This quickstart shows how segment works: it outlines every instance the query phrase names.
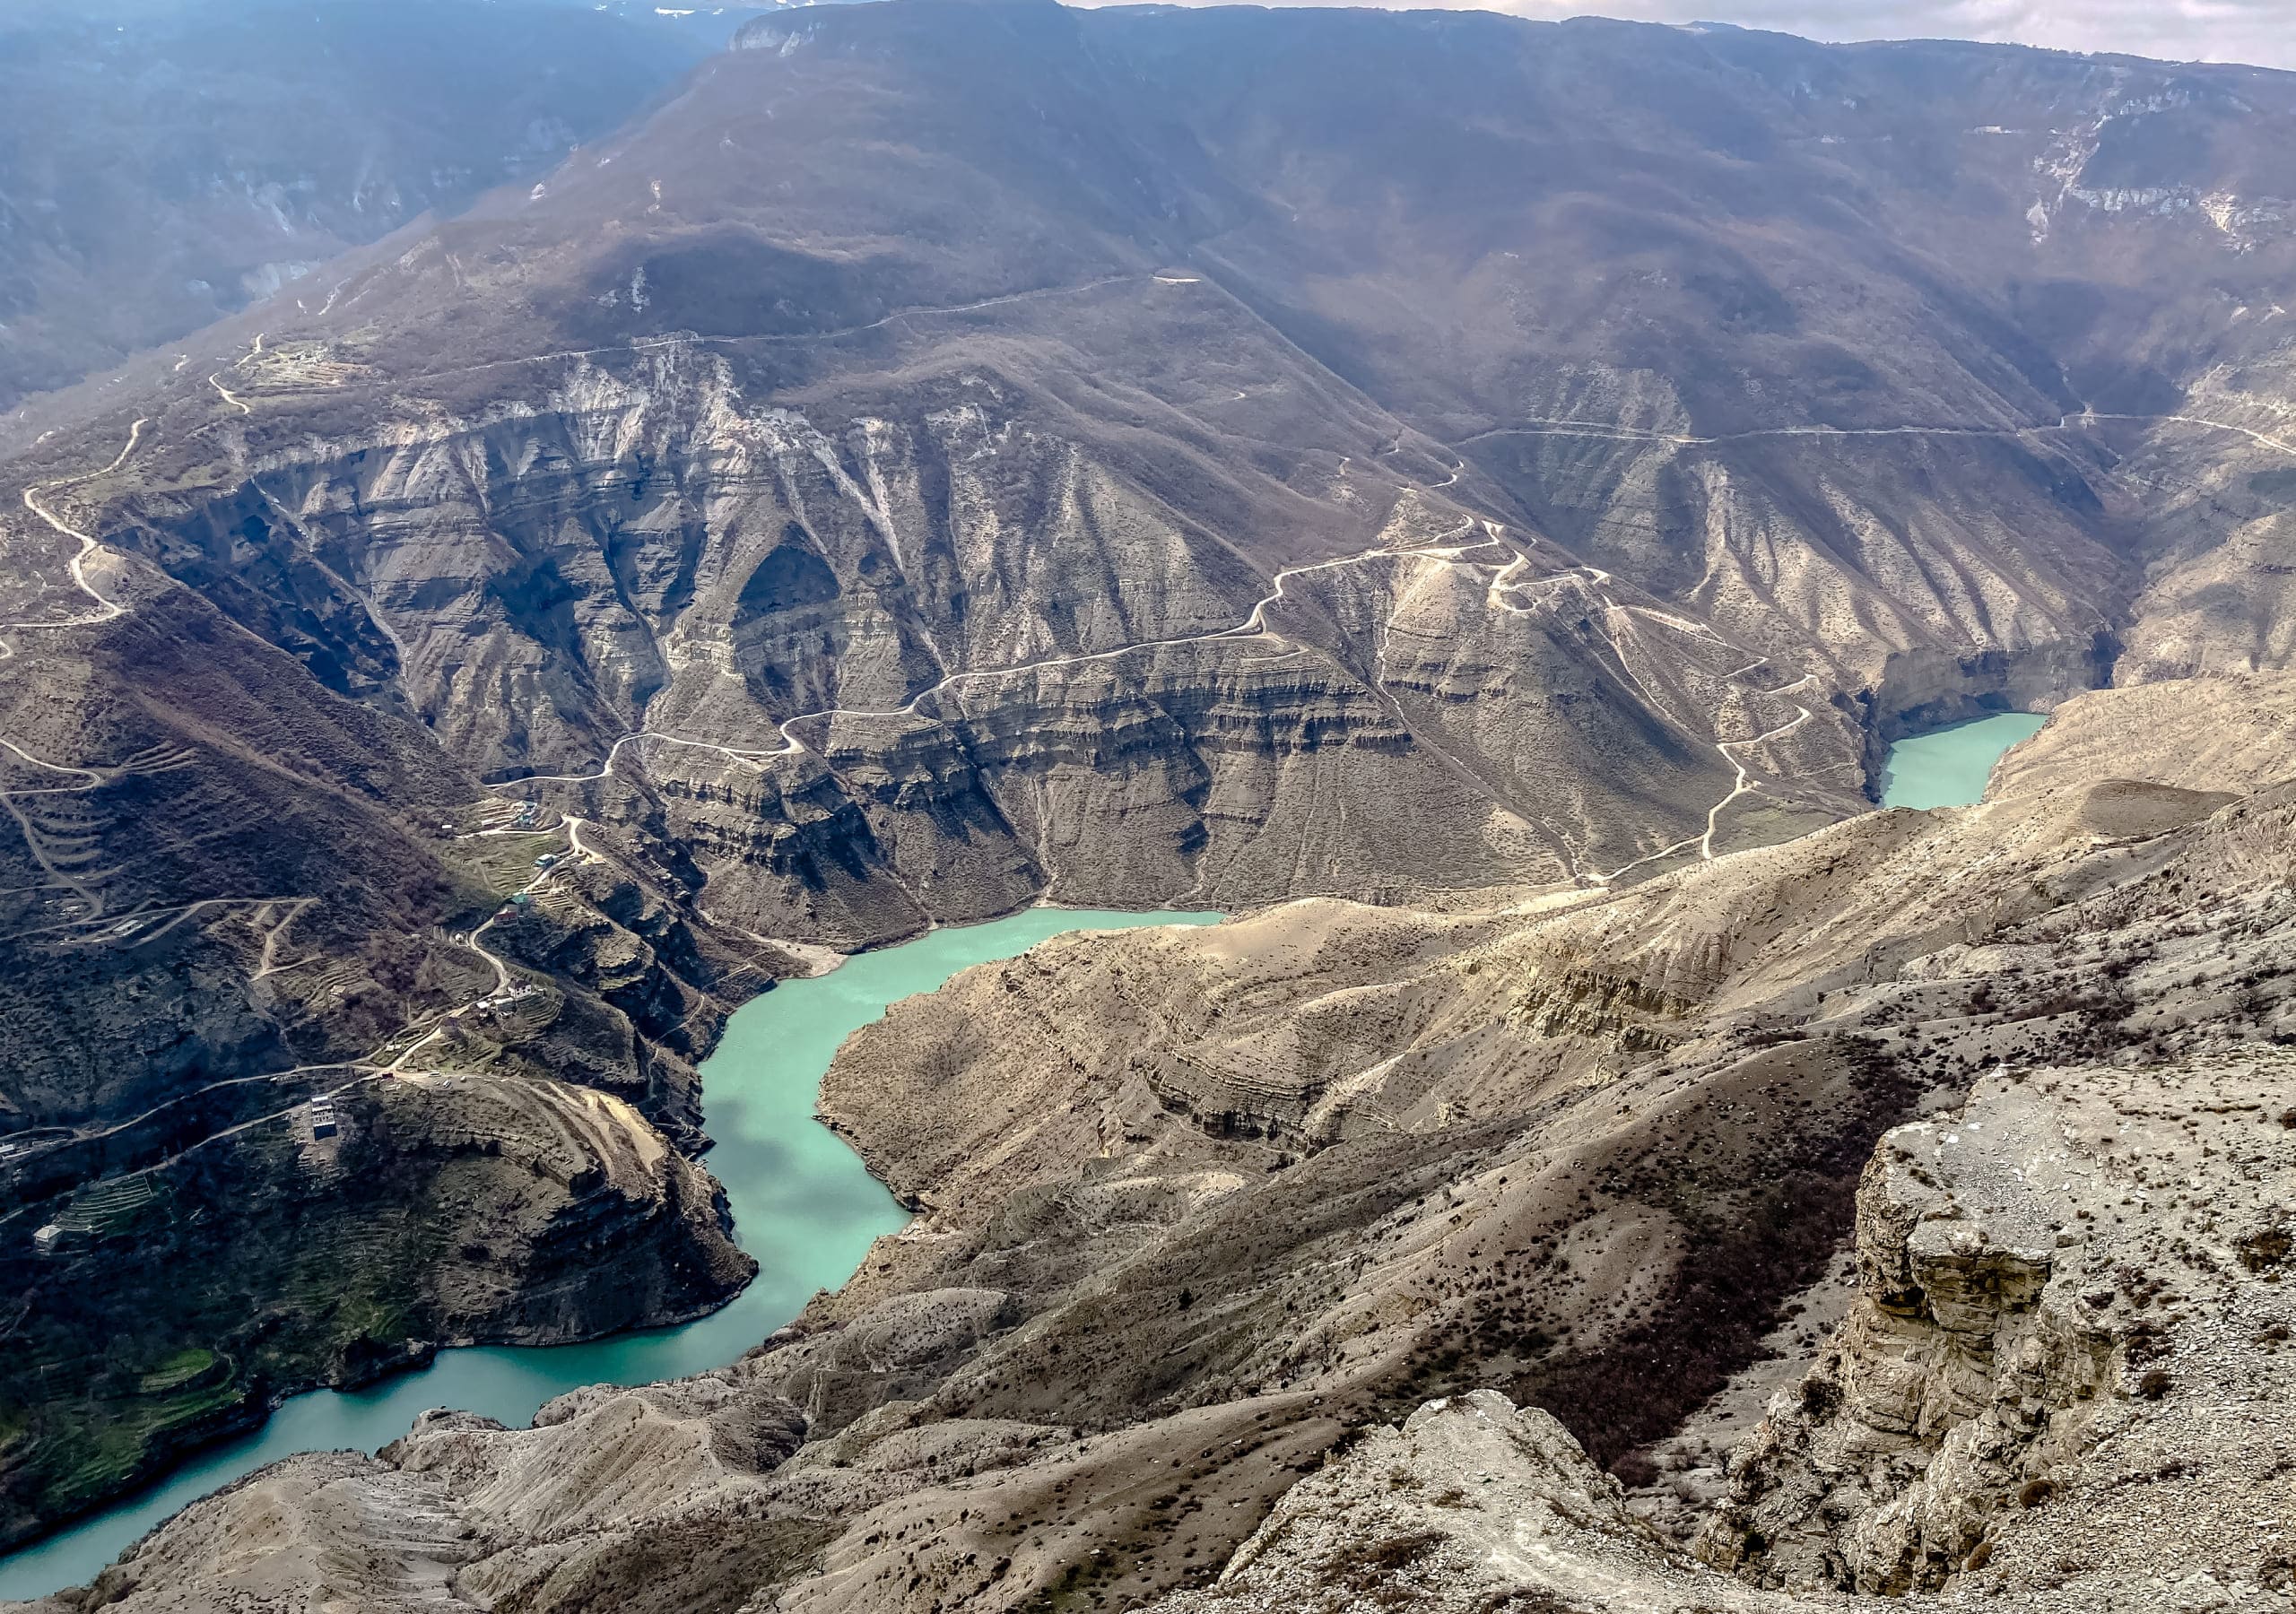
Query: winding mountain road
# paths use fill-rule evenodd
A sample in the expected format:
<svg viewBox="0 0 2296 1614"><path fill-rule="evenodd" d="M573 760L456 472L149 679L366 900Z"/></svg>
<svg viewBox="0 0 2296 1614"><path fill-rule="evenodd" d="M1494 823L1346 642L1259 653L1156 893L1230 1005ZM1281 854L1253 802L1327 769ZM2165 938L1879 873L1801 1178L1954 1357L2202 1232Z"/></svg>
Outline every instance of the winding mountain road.
<svg viewBox="0 0 2296 1614"><path fill-rule="evenodd" d="M126 608L105 597L87 578L84 563L100 545L93 535L70 525L40 501L42 493L98 480L121 469L138 447L148 419L139 418L132 423L126 442L112 462L101 469L76 476L26 486L20 496L26 509L55 532L76 542L79 547L66 564L73 584L95 602L98 609L92 613L67 619L0 622L0 629L21 630L59 629L91 625L124 615ZM0 640L0 660L14 655L13 649Z"/></svg>

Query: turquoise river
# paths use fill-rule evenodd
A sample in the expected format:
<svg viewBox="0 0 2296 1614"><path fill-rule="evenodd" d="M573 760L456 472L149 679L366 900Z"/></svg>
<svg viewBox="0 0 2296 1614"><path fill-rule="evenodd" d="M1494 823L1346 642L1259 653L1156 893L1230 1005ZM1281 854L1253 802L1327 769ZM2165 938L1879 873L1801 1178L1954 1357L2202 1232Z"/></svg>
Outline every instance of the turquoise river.
<svg viewBox="0 0 2296 1614"><path fill-rule="evenodd" d="M729 1306L692 1323L561 1347L464 1349L442 1351L430 1367L352 1393L317 1392L288 1400L258 1431L189 1460L152 1488L0 1562L0 1601L34 1597L87 1580L169 1514L234 1478L299 1452L350 1448L373 1451L404 1432L419 1411L441 1405L473 1410L517 1427L553 1396L589 1383L640 1383L692 1374L728 1363L792 1318L816 1290L843 1283L876 1237L899 1229L906 1214L853 1153L813 1116L820 1079L843 1040L900 998L933 989L970 965L1006 958L1065 931L1216 922L1219 914L1142 914L1038 907L980 925L937 930L906 944L855 957L827 976L786 983L738 1011L704 1070L707 1127L718 1143L706 1160L727 1191L739 1243L761 1263L758 1278ZM1979 800L1995 759L2042 725L2037 716L2007 713L1904 739L1892 749L1883 774L1885 806L1958 805Z"/></svg>
<svg viewBox="0 0 2296 1614"><path fill-rule="evenodd" d="M761 1263L758 1277L728 1306L691 1323L560 1347L462 1349L441 1351L430 1367L353 1393L316 1392L287 1400L258 1431L193 1457L150 1488L0 1562L0 1601L32 1598L87 1581L150 1529L193 1500L241 1475L299 1452L356 1448L371 1452L405 1432L419 1411L441 1405L474 1410L522 1427L545 1401L589 1383L637 1384L694 1374L729 1363L794 1317L815 1291L844 1283L875 1237L900 1228L907 1213L851 1150L813 1115L820 1080L839 1045L897 1000L935 988L968 966L1010 957L1049 937L1071 931L1217 922L1219 913L1138 913L1035 907L988 924L936 930L900 946L856 956L825 976L785 983L737 1011L703 1071L707 1127L717 1143L705 1160L726 1188L739 1244Z"/></svg>
<svg viewBox="0 0 2296 1614"><path fill-rule="evenodd" d="M1903 738L1892 746L1885 760L1882 780L1883 806L1925 808L1973 803L1982 798L1993 765L2012 746L2035 733L2046 722L2042 716L2022 713L2003 713Z"/></svg>

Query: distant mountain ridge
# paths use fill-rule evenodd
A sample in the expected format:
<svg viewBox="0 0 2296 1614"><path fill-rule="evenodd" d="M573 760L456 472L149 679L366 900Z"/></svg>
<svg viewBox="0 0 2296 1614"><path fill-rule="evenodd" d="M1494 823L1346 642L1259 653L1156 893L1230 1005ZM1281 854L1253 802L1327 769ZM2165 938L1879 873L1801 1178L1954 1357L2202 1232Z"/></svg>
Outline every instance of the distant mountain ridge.
<svg viewBox="0 0 2296 1614"><path fill-rule="evenodd" d="M318 6L213 0L145 5L109 0L100 4L18 9L0 22L0 404L63 385L273 295L347 247L371 240L429 211L451 212L493 185L551 168L574 143L611 129L725 39L747 12L700 8L682 25L646 6L558 5L541 0L327 0Z"/></svg>

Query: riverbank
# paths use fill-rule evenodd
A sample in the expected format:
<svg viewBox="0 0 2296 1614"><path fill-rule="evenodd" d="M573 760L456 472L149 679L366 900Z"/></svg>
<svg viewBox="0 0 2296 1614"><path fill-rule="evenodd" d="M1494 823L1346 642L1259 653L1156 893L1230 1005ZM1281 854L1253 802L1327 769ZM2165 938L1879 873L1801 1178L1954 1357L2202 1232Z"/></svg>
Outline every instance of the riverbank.
<svg viewBox="0 0 2296 1614"><path fill-rule="evenodd" d="M1883 807L1926 808L1971 804L1982 799L1994 767L2009 748L2038 733L2047 721L2045 716L2020 712L1996 714L1908 736L1890 748L1881 776Z"/></svg>
<svg viewBox="0 0 2296 1614"><path fill-rule="evenodd" d="M727 1193L736 1245L760 1262L759 1275L732 1302L691 1323L570 1345L446 1349L428 1367L352 1391L317 1391L286 1400L260 1429L191 1459L157 1484L0 1561L0 1599L31 1598L87 1580L144 1533L194 1499L294 1453L353 1448L370 1452L405 1433L419 1411L450 1405L521 1427L550 1399L588 1384L631 1384L684 1376L731 1362L796 1315L816 1291L843 1284L877 1236L900 1229L909 1214L813 1112L822 1074L846 1037L900 998L933 989L966 967L1012 956L1065 931L1215 923L1220 914L1063 909L1039 906L978 925L935 929L900 945L854 956L832 969L783 983L738 1010L703 1070L705 1123L716 1143L707 1161Z"/></svg>

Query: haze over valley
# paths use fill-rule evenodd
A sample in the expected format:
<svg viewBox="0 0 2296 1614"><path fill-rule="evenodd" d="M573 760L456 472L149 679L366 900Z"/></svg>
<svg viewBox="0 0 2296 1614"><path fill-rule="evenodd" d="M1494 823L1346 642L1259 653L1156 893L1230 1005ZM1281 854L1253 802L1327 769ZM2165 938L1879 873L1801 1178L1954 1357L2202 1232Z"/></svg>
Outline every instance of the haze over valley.
<svg viewBox="0 0 2296 1614"><path fill-rule="evenodd" d="M209 4L13 22L0 131L0 1587L64 1610L1778 1610L1992 1596L2016 1609L2288 1610L2296 1513L2285 1284L2296 1176L2288 950L2296 449L2296 74L1948 41L1829 46L1751 30L1477 14L911 0L739 13L352 1L312 14ZM317 1386L391 1400L380 1455L256 1442L230 1489L121 1500ZM506 1375L499 1402L425 1408Z"/></svg>

